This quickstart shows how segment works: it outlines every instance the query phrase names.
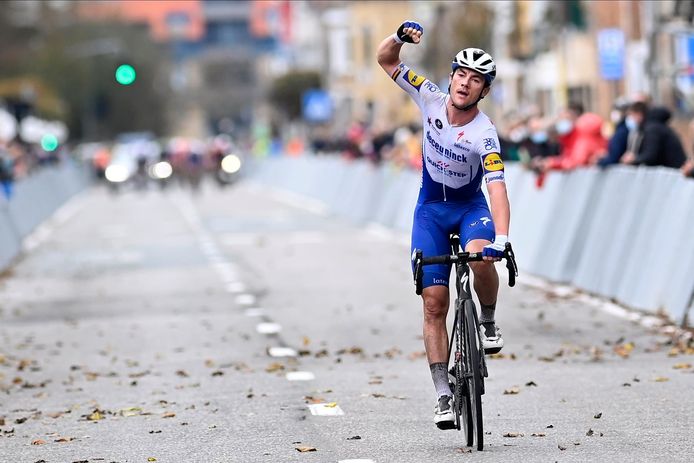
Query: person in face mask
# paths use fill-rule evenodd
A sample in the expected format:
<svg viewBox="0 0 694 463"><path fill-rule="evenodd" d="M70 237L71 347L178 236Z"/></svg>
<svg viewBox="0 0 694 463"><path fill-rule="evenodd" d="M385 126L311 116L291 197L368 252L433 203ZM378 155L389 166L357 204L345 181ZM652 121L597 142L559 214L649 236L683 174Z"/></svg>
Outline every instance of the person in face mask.
<svg viewBox="0 0 694 463"><path fill-rule="evenodd" d="M555 123L554 128L557 134L557 140L560 146L560 155L570 157L577 138L577 134L575 128L576 119L584 112L584 108L580 103L572 102L569 106L560 112Z"/></svg>
<svg viewBox="0 0 694 463"><path fill-rule="evenodd" d="M600 167L605 167L619 163L622 156L627 150L628 139L630 131L626 122L626 112L629 106L629 102L623 98L619 98L614 102L610 117L612 122L615 126L614 132L608 143L607 155L598 160L597 165Z"/></svg>
<svg viewBox="0 0 694 463"><path fill-rule="evenodd" d="M654 107L649 109L644 103L638 102L630 106L626 122L628 127L636 127L641 136L636 149L625 154L620 161L625 164L655 166L661 166L679 169L685 162L686 156L678 135L668 124L671 114L670 110L664 107Z"/></svg>

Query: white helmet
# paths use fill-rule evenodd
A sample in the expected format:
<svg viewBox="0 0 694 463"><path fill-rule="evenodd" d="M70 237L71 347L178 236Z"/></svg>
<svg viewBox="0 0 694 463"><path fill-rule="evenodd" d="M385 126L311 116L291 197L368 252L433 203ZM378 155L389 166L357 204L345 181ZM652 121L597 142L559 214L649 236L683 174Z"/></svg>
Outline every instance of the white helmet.
<svg viewBox="0 0 694 463"><path fill-rule="evenodd" d="M478 72L484 75L487 85L491 85L496 75L496 66L491 56L483 50L478 48L467 48L460 51L454 58L452 62L452 70L454 71L460 67L468 68Z"/></svg>

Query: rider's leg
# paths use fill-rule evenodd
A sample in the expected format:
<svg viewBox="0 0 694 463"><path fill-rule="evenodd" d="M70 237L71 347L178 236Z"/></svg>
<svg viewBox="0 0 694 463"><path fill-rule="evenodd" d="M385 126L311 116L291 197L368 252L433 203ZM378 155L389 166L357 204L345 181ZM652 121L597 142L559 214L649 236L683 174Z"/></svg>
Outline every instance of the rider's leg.
<svg viewBox="0 0 694 463"><path fill-rule="evenodd" d="M499 277L493 262L485 262L470 262L469 265L474 275L474 289L483 308L490 308L494 311L496 303L499 285ZM476 239L470 241L464 249L468 252L482 252L484 246L491 244L490 240Z"/></svg>
<svg viewBox="0 0 694 463"><path fill-rule="evenodd" d="M471 262L469 265L474 275L474 288L480 302L480 320L481 329L480 334L483 347L487 353L495 353L500 351L504 344L504 342L495 320L496 305L499 286L499 278L493 262ZM466 246L466 251L473 252L481 252L484 247L491 242L483 239L476 239L470 241Z"/></svg>
<svg viewBox="0 0 694 463"><path fill-rule="evenodd" d="M449 303L449 291L448 287L440 285L425 287L422 293L424 318L423 325L423 334L426 353L435 387L439 397L451 394L448 378L447 366L448 362L448 341L446 319Z"/></svg>

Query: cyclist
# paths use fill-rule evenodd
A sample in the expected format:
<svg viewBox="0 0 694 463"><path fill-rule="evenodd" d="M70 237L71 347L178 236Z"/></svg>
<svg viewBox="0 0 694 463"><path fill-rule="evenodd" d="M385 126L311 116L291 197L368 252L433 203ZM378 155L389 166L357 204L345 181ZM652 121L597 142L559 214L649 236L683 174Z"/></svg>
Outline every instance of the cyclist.
<svg viewBox="0 0 694 463"><path fill-rule="evenodd" d="M495 323L495 316L499 279L493 262L502 258L508 235L510 212L497 133L493 123L476 105L488 94L496 73L495 63L489 54L479 48L464 48L453 58L447 93L442 91L432 82L413 71L400 60L400 51L404 42L416 44L420 42L423 30L419 22L405 21L395 33L383 40L378 49L378 62L397 84L410 95L421 110L423 125L423 164L422 181L414 215L411 246L413 258L415 249L422 249L424 257L449 253L449 234L458 233L466 252L483 252L484 262L469 263L474 276L474 288L481 306L481 340L486 353L497 352L504 346L501 334ZM423 333L428 362L438 397L434 421L440 429L454 429L453 401L447 369L448 343L446 320L449 304L449 280L451 265L426 266L423 271ZM481 188L483 178L486 183L491 205L491 213Z"/></svg>

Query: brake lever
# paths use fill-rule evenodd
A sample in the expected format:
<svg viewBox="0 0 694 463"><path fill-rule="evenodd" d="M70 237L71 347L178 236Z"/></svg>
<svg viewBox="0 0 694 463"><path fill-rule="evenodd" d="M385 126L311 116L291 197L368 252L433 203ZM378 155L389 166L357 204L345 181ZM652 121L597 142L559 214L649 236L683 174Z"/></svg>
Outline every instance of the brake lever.
<svg viewBox="0 0 694 463"><path fill-rule="evenodd" d="M423 287L422 280L423 276L422 263L422 250L415 250L415 280L416 294L421 295L423 290L422 285Z"/></svg>
<svg viewBox="0 0 694 463"><path fill-rule="evenodd" d="M518 269L517 264L515 260L515 256L510 242L505 243L505 248L504 252L506 260L506 267L508 271L509 279L509 286L511 287L515 286L515 279L518 275Z"/></svg>

